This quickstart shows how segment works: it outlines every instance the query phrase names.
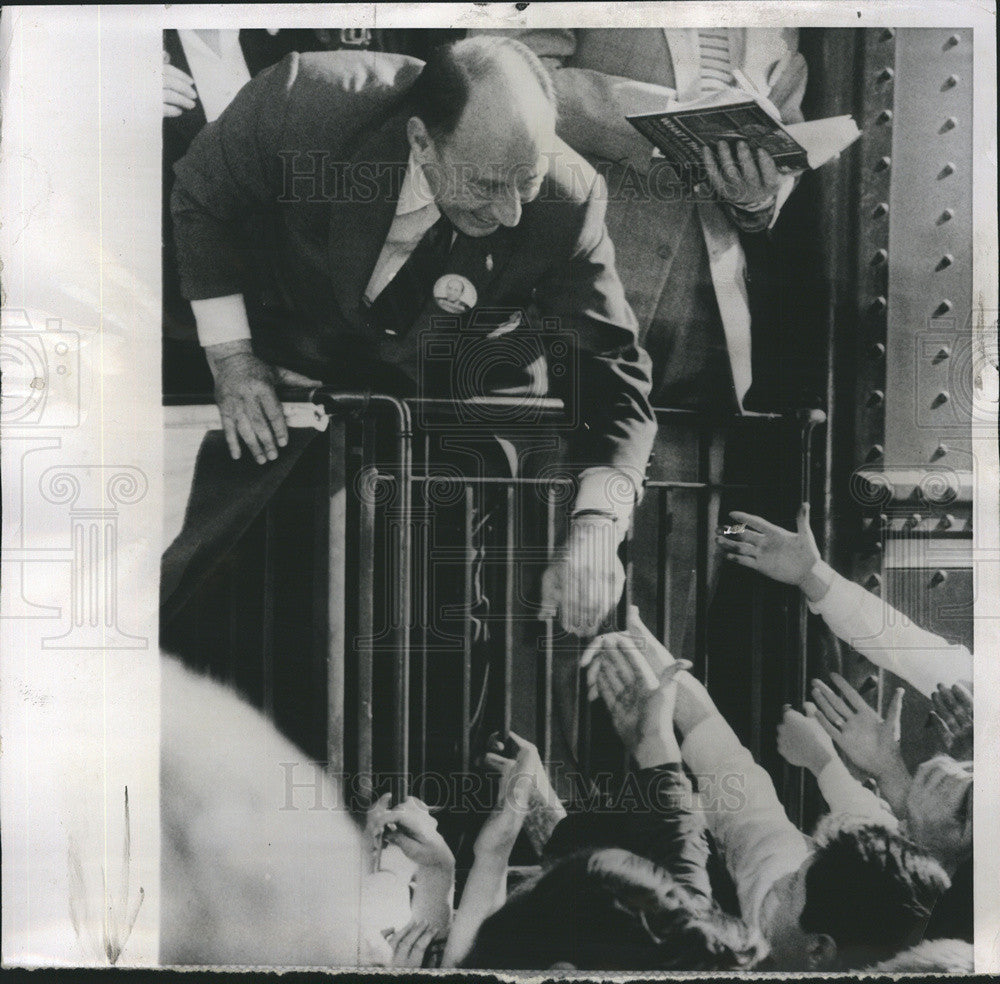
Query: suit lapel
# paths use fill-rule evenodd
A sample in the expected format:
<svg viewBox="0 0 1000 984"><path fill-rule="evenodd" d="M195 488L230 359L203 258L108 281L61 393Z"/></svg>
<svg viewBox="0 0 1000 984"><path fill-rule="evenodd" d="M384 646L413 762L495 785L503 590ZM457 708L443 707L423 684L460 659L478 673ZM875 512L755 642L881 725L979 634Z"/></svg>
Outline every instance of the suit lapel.
<svg viewBox="0 0 1000 984"><path fill-rule="evenodd" d="M340 308L351 324L361 323L362 297L383 246L394 217L409 154L405 130L406 116L392 117L360 146L346 165L342 165L343 180L336 184L341 200L331 206L327 253L330 279Z"/></svg>

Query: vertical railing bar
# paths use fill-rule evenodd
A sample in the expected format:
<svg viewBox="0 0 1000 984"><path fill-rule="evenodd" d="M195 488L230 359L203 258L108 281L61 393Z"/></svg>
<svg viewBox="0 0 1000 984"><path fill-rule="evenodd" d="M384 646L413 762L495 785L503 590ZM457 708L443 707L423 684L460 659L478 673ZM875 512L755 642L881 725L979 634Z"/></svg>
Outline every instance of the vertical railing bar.
<svg viewBox="0 0 1000 984"><path fill-rule="evenodd" d="M762 740L763 662L762 627L762 600L761 579L755 576L752 580L751 643L751 682L750 691L751 713L751 750L756 761L761 762Z"/></svg>
<svg viewBox="0 0 1000 984"><path fill-rule="evenodd" d="M668 528L670 519L669 504L669 488L657 488L657 520L656 524L657 546L657 625L656 630L658 638L669 648L670 617L670 584L669 567L670 559L669 538L670 532Z"/></svg>
<svg viewBox="0 0 1000 984"><path fill-rule="evenodd" d="M398 517L393 540L396 550L397 587L393 617L395 629L394 664L394 756L393 803L397 804L405 799L409 792L410 658L412 524L412 431L409 408L400 401L391 398L389 402L396 413L396 450L395 473L397 484Z"/></svg>
<svg viewBox="0 0 1000 984"><path fill-rule="evenodd" d="M349 474L346 465L346 427L344 461L335 461L335 444L333 437L337 423L331 422L328 429L326 472L327 522L327 679L327 770L332 779L339 780L346 774L345 741L345 683L346 595L345 584L346 562L346 495L339 495L334 476ZM345 478L345 490L349 487Z"/></svg>
<svg viewBox="0 0 1000 984"><path fill-rule="evenodd" d="M471 482L467 482L465 486L464 507L464 543L463 570L464 574L463 597L463 632L461 718L461 768L464 775L470 771L471 690L472 630L473 570L474 558L473 544L474 488Z"/></svg>
<svg viewBox="0 0 1000 984"><path fill-rule="evenodd" d="M697 431L697 475L702 487L697 490L696 566L695 575L695 665L700 669L705 686L709 687L709 671L707 651L707 573L709 536L708 521L711 490L708 486L710 479L710 433L705 426L698 426Z"/></svg>
<svg viewBox="0 0 1000 984"><path fill-rule="evenodd" d="M427 707L429 660L430 591L429 579L431 575L430 556L432 545L432 529L433 517L428 503L426 485L422 492L422 502L425 513L424 520L420 525L421 543L419 550L420 580L421 591L420 606L420 680L419 759L419 769L421 774L427 774Z"/></svg>
<svg viewBox="0 0 1000 984"><path fill-rule="evenodd" d="M553 682L554 662L553 658L554 636L554 618L550 617L545 619L544 657L540 664L541 668L540 697L538 703L541 713L541 720L538 725L538 732L541 737L542 759L547 768L551 765L552 746ZM554 553L555 531L556 487L550 484L546 492L546 567L551 561Z"/></svg>
<svg viewBox="0 0 1000 984"><path fill-rule="evenodd" d="M361 467L365 480L359 484L363 493L360 498L358 546L359 602L356 647L358 662L358 693L357 708L358 772L362 787L373 787L373 736L372 732L373 698L374 583L375 507L377 472L370 455L371 421L366 415L362 420L362 454Z"/></svg>
<svg viewBox="0 0 1000 984"><path fill-rule="evenodd" d="M513 476L506 490L506 503L505 582L504 641L503 717L503 733L505 737L510 731L512 718L514 642L514 625L513 616L515 593L515 537L516 533L515 512L515 480Z"/></svg>
<svg viewBox="0 0 1000 984"><path fill-rule="evenodd" d="M799 501L794 504L796 514L801 503L810 501L811 491L811 453L813 428L824 417L816 412L804 411L797 416L800 444L800 470L798 486ZM808 612L804 597L799 591L797 600L798 608L798 658L796 668L796 695L798 706L802 705L806 699L808 686ZM804 770L800 769L798 773L795 794L796 821L802 823L805 813L805 799L806 787Z"/></svg>
<svg viewBox="0 0 1000 984"><path fill-rule="evenodd" d="M268 718L273 719L274 715L274 558L273 540L274 536L274 510L270 500L264 510L264 568L261 629L262 710Z"/></svg>
<svg viewBox="0 0 1000 984"><path fill-rule="evenodd" d="M421 489L421 500L425 514L425 521L422 525L424 544L420 554L421 576L421 650L420 664L422 670L420 701L421 712L420 729L420 772L425 775L428 769L427 752L427 719L428 677L430 670L429 651L429 636L432 615L430 608L432 567L431 562L431 553L434 541L434 513L429 500L426 480L430 474L430 440L427 434L423 434L421 443L423 460L422 473L425 481Z"/></svg>

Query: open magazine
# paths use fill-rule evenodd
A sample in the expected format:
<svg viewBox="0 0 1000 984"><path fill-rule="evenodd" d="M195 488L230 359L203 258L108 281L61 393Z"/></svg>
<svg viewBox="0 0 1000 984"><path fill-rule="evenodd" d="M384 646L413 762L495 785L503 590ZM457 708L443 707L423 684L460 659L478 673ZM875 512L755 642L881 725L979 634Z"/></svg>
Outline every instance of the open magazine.
<svg viewBox="0 0 1000 984"><path fill-rule="evenodd" d="M745 140L753 151L763 149L771 156L781 173L794 173L817 168L837 155L861 135L853 117L848 115L794 124L783 124L771 105L754 94L742 91L725 90L695 102L661 112L626 116L628 121L658 148L668 161L678 165L701 166L704 146L715 148L720 141Z"/></svg>

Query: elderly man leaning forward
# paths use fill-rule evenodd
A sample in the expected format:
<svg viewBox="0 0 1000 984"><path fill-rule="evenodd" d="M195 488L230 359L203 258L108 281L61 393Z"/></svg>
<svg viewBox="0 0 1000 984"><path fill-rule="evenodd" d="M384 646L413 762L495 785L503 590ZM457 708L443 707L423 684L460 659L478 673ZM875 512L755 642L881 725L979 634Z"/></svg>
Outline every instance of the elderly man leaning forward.
<svg viewBox="0 0 1000 984"><path fill-rule="evenodd" d="M461 398L492 393L560 396L577 416L568 454L579 479L570 531L545 581L567 631L592 635L614 603L622 582L616 549L627 528L654 436L648 357L637 343L637 325L619 280L604 220L606 195L597 173L555 135L555 97L551 80L534 55L516 40L470 39L437 50L426 64L401 55L341 52L291 55L247 84L219 118L204 129L177 167L172 204L181 287L193 306L224 427L203 446L194 488L184 529L163 557L163 599L180 589L189 596L200 575L217 560L222 537L248 525L300 454L310 434L289 430L274 389L278 384L311 382L408 395ZM468 374L452 361L427 357L442 340L465 357L500 366L497 374ZM441 279L462 279L461 304L449 302ZM562 343L560 360L545 359L554 338Z"/></svg>

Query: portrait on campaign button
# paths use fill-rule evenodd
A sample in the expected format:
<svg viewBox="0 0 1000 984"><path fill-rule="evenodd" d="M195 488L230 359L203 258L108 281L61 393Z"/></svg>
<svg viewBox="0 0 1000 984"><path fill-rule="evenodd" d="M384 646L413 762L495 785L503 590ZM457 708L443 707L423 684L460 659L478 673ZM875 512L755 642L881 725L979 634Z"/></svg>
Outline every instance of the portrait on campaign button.
<svg viewBox="0 0 1000 984"><path fill-rule="evenodd" d="M434 284L433 295L438 306L443 310L452 314L460 314L466 312L476 305L477 295L474 285L466 278L457 274L446 274L438 279Z"/></svg>

